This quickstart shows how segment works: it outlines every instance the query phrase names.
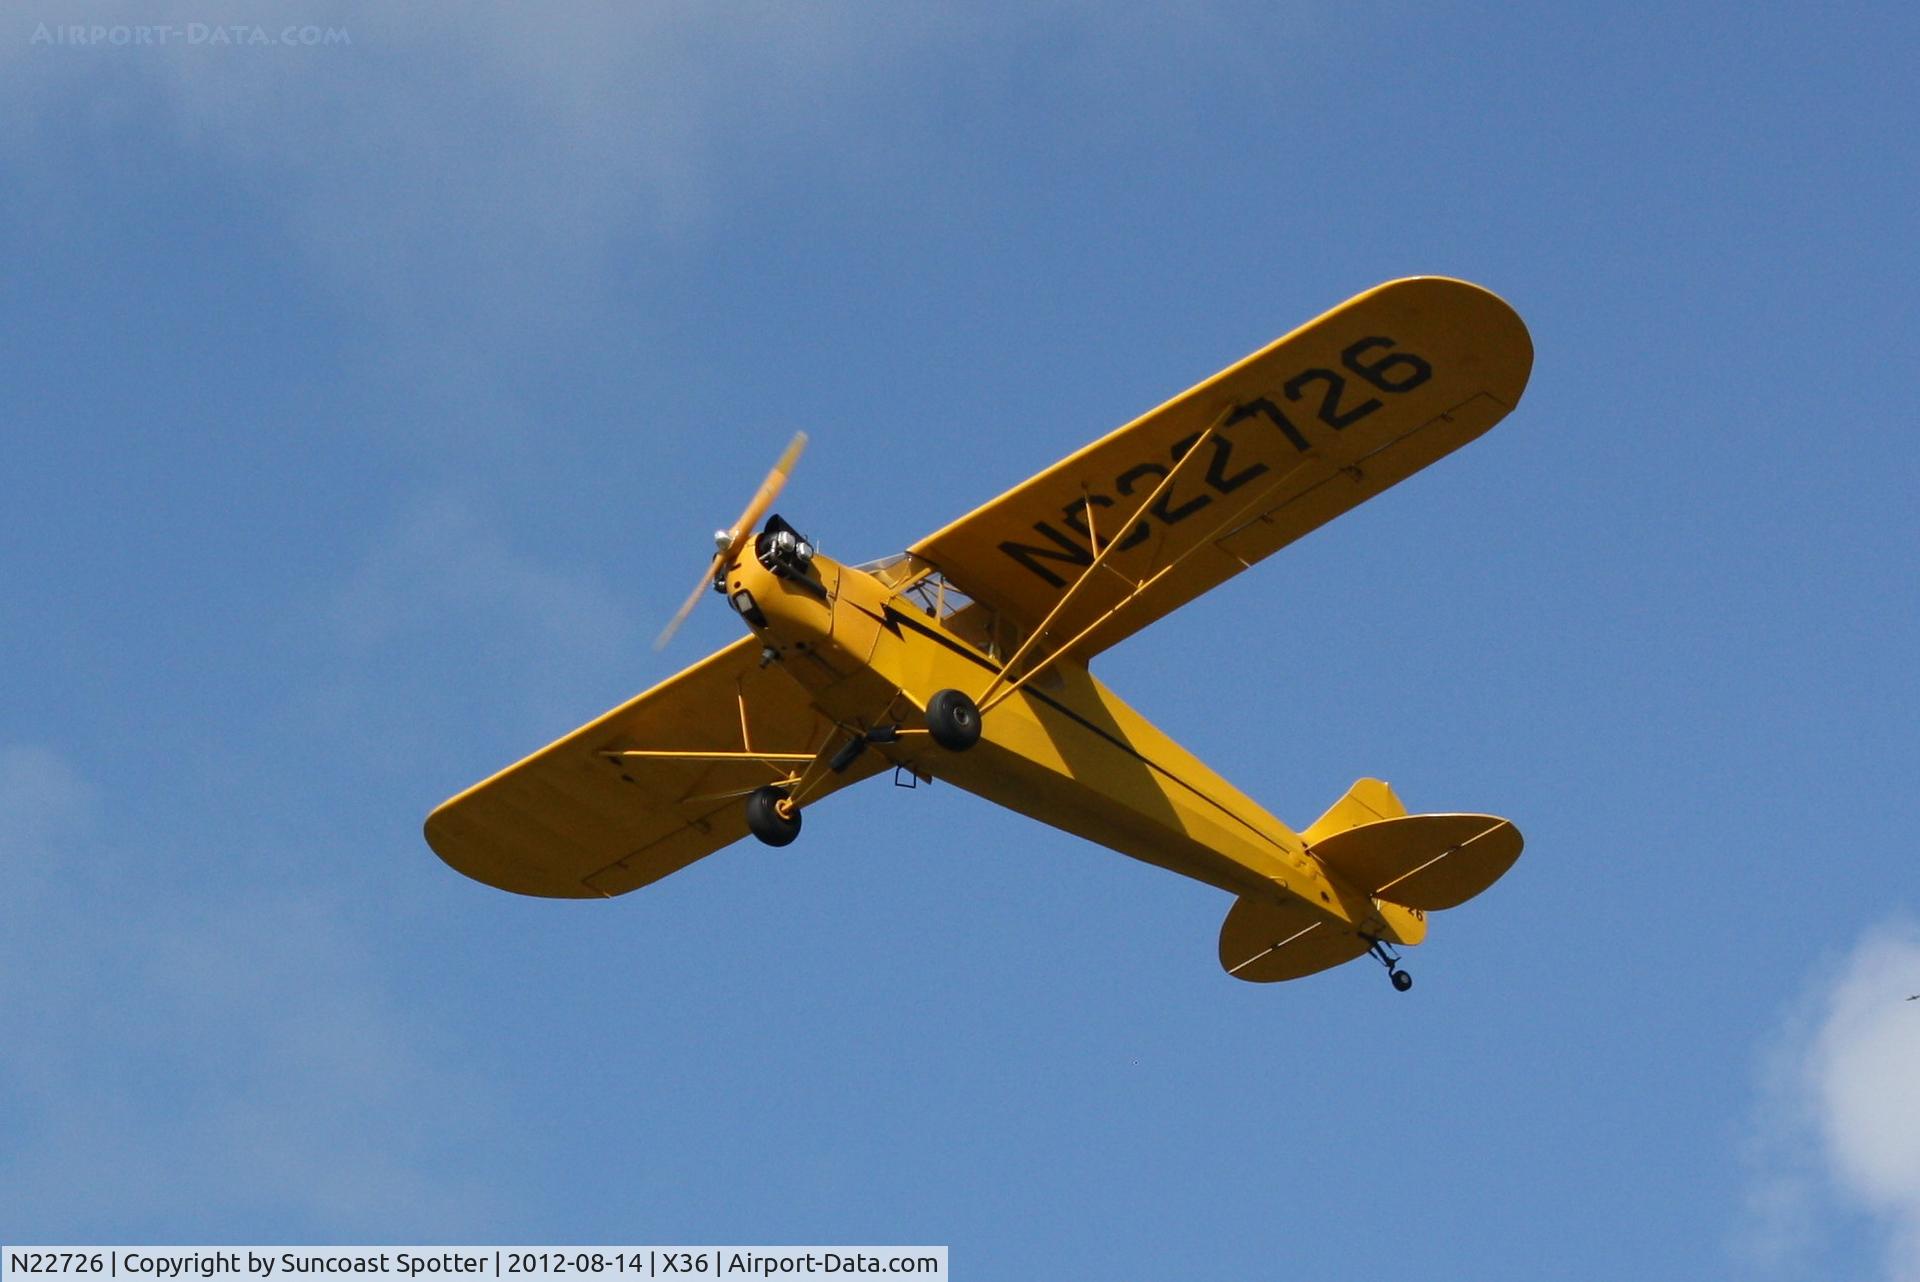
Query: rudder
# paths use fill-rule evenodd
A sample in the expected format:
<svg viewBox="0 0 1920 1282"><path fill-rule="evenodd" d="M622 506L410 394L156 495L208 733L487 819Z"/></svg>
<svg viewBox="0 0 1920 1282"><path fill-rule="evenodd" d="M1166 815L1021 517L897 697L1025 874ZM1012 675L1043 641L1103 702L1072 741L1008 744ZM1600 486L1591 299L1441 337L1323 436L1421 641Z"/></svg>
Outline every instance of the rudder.
<svg viewBox="0 0 1920 1282"><path fill-rule="evenodd" d="M1331 834L1372 822L1405 816L1410 812L1387 783L1375 778L1368 777L1357 780L1346 793L1300 835L1310 847Z"/></svg>

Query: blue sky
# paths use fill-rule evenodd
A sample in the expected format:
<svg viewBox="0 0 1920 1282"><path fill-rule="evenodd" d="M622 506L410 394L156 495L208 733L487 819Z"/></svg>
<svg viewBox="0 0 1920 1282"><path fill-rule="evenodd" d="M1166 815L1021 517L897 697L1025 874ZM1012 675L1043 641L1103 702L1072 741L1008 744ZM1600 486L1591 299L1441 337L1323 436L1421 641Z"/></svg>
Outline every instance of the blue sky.
<svg viewBox="0 0 1920 1282"><path fill-rule="evenodd" d="M48 3L0 20L0 418L5 438L0 580L0 1238L9 1241L938 1242L965 1278L1532 1276L1920 1279L1920 981L1915 802L1915 169L1911 7L1425 6L596 6L548 17L514 5ZM1486 438L1101 658L1099 675L1284 819L1304 825L1359 775L1387 777L1415 809L1494 810L1517 820L1528 853L1488 895L1437 919L1404 998L1366 965L1279 987L1232 983L1213 959L1225 897L937 787L906 793L876 780L817 809L792 849L734 848L644 892L601 905L519 900L453 875L419 839L431 805L733 637L725 611L703 608L664 657L647 644L790 432L814 439L780 508L836 557L885 555L1356 291L1425 271L1482 282L1528 319L1538 356L1525 402ZM336 26L331 46L53 44L36 30L73 24Z"/></svg>

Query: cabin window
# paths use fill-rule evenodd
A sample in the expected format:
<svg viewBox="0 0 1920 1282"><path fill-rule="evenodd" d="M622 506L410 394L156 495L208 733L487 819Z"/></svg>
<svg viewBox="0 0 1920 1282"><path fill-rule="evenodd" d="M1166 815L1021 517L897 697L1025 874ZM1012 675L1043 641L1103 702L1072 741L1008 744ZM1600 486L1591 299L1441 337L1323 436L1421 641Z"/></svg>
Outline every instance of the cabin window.
<svg viewBox="0 0 1920 1282"><path fill-rule="evenodd" d="M1002 658L1014 652L1020 641L1018 630L995 612L947 581L933 565L909 554L900 554L856 567L874 576L927 617L940 621L950 631L993 658Z"/></svg>

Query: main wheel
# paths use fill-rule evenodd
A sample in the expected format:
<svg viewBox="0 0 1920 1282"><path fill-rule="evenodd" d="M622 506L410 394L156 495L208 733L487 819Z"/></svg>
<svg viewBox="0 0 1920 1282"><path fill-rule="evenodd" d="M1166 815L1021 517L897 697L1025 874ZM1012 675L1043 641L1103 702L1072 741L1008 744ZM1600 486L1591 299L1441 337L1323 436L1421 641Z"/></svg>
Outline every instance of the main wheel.
<svg viewBox="0 0 1920 1282"><path fill-rule="evenodd" d="M780 788L770 785L759 788L748 797L746 803L746 816L750 831L763 843L777 847L785 846L796 840L801 828L802 816L798 809L792 809L789 814L781 814L780 803L787 801L787 794Z"/></svg>
<svg viewBox="0 0 1920 1282"><path fill-rule="evenodd" d="M966 750L976 744L981 735L981 712L972 699L957 690L945 689L934 694L928 703L926 711L927 728L934 741L942 747L955 752Z"/></svg>
<svg viewBox="0 0 1920 1282"><path fill-rule="evenodd" d="M1396 969L1390 972L1390 979L1395 991L1406 992L1414 985L1412 977L1406 970Z"/></svg>

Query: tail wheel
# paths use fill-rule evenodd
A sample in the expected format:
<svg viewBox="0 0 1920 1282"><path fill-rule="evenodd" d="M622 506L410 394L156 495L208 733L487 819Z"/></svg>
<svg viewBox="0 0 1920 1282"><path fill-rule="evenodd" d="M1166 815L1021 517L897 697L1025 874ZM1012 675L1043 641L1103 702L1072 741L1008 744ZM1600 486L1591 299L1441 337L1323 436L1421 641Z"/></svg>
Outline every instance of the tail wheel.
<svg viewBox="0 0 1920 1282"><path fill-rule="evenodd" d="M1383 939L1373 936L1362 934L1358 936L1369 944L1368 952L1387 969L1392 987L1399 992L1409 991L1413 984L1412 976L1399 966L1401 958Z"/></svg>
<svg viewBox="0 0 1920 1282"><path fill-rule="evenodd" d="M927 704L926 718L929 734L938 745L951 751L965 751L979 741L981 733L981 712L972 699L957 690L945 689L934 694Z"/></svg>
<svg viewBox="0 0 1920 1282"><path fill-rule="evenodd" d="M760 841L770 846L781 847L788 845L796 839L801 829L802 815L789 801L787 793L783 789L769 785L760 788L748 796L745 809L749 829Z"/></svg>

